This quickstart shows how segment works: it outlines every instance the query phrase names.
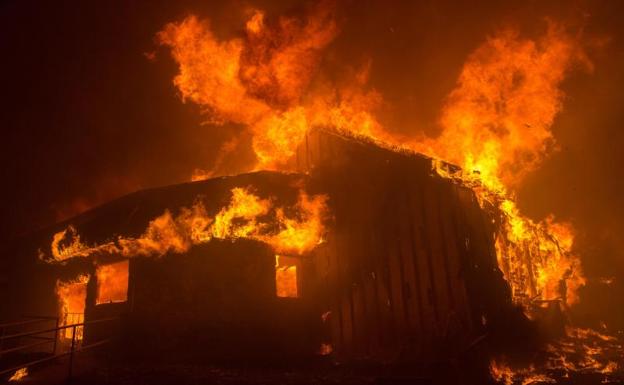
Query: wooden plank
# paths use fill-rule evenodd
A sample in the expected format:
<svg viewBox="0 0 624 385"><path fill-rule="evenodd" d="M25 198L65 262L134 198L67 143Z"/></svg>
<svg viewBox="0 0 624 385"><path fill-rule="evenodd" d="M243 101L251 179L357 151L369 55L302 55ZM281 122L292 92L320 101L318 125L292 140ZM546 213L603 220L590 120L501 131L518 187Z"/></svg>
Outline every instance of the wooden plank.
<svg viewBox="0 0 624 385"><path fill-rule="evenodd" d="M422 299L420 287L416 272L414 242L414 211L410 206L408 185L406 185L403 201L404 213L400 218L399 236L400 242L400 250L403 267L402 266L404 284L403 288L404 296L404 303L406 324L411 334L423 334L422 303Z"/></svg>
<svg viewBox="0 0 624 385"><path fill-rule="evenodd" d="M420 315L419 315L422 333L421 335L423 350L430 343L437 320L437 312L433 294L433 287L430 260L429 240L427 237L425 215L425 200L423 187L427 180L421 176L410 180L409 199L411 209L412 227L412 251L414 274L417 278L418 288L418 294L421 299Z"/></svg>
<svg viewBox="0 0 624 385"><path fill-rule="evenodd" d="M499 309L491 309L491 300L481 297L487 294L481 282L474 281L475 277L481 276L489 270L497 268L496 253L494 247L494 238L488 238L494 234L488 232L492 230L487 224L483 212L480 207L473 192L467 189L458 189L458 196L461 208L461 212L464 217L463 222L469 240L466 254L470 268L470 273L473 280L471 281L468 292L472 297L468 299L473 303L477 302L486 307L484 311L480 305L478 308L471 308L471 314L472 324L474 328L482 328L482 323L481 316L493 310L497 311ZM486 274L487 277L493 277L491 272Z"/></svg>
<svg viewBox="0 0 624 385"><path fill-rule="evenodd" d="M358 283L352 286L352 307L353 317L354 339L354 352L356 352L357 356L364 357L368 354L368 324L366 314L366 301L364 287Z"/></svg>
<svg viewBox="0 0 624 385"><path fill-rule="evenodd" d="M448 209L449 205L448 198L449 200L448 189L449 185L446 183L436 183L438 194L437 205L437 209L439 229L438 230L441 241L440 250L441 263L444 272L448 297L449 315L455 310L455 304L456 288L454 285L454 280L451 274L453 259L448 253L455 248L451 247L454 243L453 234L448 234L448 227L452 222L452 218Z"/></svg>
<svg viewBox="0 0 624 385"><path fill-rule="evenodd" d="M383 263L383 258L378 265L375 272L375 278L377 297L377 306L379 310L379 330L381 351L390 346L394 340L393 320L392 319L390 296L388 287L387 270L386 266Z"/></svg>
<svg viewBox="0 0 624 385"><path fill-rule="evenodd" d="M443 248L444 248L443 240L440 232L441 226L439 215L439 192L436 184L430 182L425 184L424 189L425 224L425 230L429 254L429 272L432 285L432 301L436 310L436 323L434 329L434 333L437 337L441 332L441 325L447 319L450 309L450 294L448 288L448 282Z"/></svg>
<svg viewBox="0 0 624 385"><path fill-rule="evenodd" d="M461 237L456 226L457 221L454 191L454 185L445 185L443 188L444 192L442 195L445 204L440 205L440 210L441 218L445 218L442 222L442 231L446 246L446 257L449 282L449 288L453 294L452 310L453 318L449 320L449 327L460 328L462 332L469 333L470 316L468 310L466 290L462 270L462 260L464 253L462 249L462 242ZM454 330L448 330L449 333L457 331Z"/></svg>
<svg viewBox="0 0 624 385"><path fill-rule="evenodd" d="M367 273L367 274L363 281L366 299L366 310L367 326L368 342L366 350L369 355L376 351L378 351L380 346L380 333L379 329L380 321L380 317L378 307L378 299L375 285L376 283L373 277L373 271Z"/></svg>
<svg viewBox="0 0 624 385"><path fill-rule="evenodd" d="M403 283L402 264L399 246L399 240L397 236L397 216L392 214L393 218L388 219L392 224L386 229L390 231L391 236L386 239L386 257L388 261L388 274L390 309L392 313L393 327L400 341L400 336L406 335L407 330L406 319L403 295Z"/></svg>
<svg viewBox="0 0 624 385"><path fill-rule="evenodd" d="M341 312L342 347L341 349L344 354L350 357L353 357L353 326L352 307L351 294L350 290L343 290L341 297L341 302L340 306Z"/></svg>
<svg viewBox="0 0 624 385"><path fill-rule="evenodd" d="M456 246L458 253L458 260L457 269L458 279L461 285L461 289L458 293L461 314L466 323L467 328L471 333L473 329L473 318L467 284L467 272L470 268L471 259L469 251L469 236L464 210L460 203L459 195L463 189L453 184L451 201L452 203L452 215L454 220L454 224L453 228L456 241Z"/></svg>
<svg viewBox="0 0 624 385"><path fill-rule="evenodd" d="M331 343L334 351L337 356L341 357L345 355L345 351L343 343L342 320L342 315L341 302L339 297L332 297L330 305L330 315L329 320Z"/></svg>
<svg viewBox="0 0 624 385"><path fill-rule="evenodd" d="M340 232L332 232L328 234L327 270L328 294L332 315L330 319L331 323L332 344L336 353L339 357L346 355L344 344L343 330L342 299L340 295L341 291L341 278L339 269L340 257L340 246L342 238Z"/></svg>

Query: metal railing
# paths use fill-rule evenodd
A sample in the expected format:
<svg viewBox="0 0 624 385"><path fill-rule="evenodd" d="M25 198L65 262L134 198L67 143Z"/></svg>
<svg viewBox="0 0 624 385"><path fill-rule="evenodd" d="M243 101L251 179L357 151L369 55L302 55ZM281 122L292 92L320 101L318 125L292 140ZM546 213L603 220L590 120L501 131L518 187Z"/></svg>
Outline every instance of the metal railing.
<svg viewBox="0 0 624 385"><path fill-rule="evenodd" d="M9 339L4 337L6 336L8 330L12 328L26 326L46 322L54 321L57 327L59 321L58 317L42 316L26 316L25 319L17 321L4 323L0 324L0 359L5 354L28 348L43 345L52 341L52 337L32 336L30 338L42 340L47 340L18 348L4 349L5 341ZM56 340L56 334L53 339ZM56 348L54 345L54 352Z"/></svg>
<svg viewBox="0 0 624 385"><path fill-rule="evenodd" d="M25 332L4 335L0 335L0 346L3 346L4 342L8 340L19 339L25 337L39 339L40 341L5 349L0 351L0 357L6 354L28 349L46 344L52 343L52 350L49 356L40 359L32 360L10 368L0 370L0 378L23 368L27 368L47 362L55 360L61 357L69 356L68 371L68 378L72 377L74 358L75 353L80 352L104 345L111 342L113 338L109 338L85 345L78 345L77 336L77 329L81 327L83 331L86 325L90 325L119 320L118 317L107 318L66 325L58 326L59 318L51 317L45 317L45 321L56 320L56 326L53 328L48 328ZM57 353L58 342L61 335L61 330L66 335L65 331L71 327L71 343L68 351ZM44 317L38 317L38 321L34 319L3 324L0 327L4 331L8 327L20 326L43 321ZM54 337L46 337L40 335L54 333Z"/></svg>

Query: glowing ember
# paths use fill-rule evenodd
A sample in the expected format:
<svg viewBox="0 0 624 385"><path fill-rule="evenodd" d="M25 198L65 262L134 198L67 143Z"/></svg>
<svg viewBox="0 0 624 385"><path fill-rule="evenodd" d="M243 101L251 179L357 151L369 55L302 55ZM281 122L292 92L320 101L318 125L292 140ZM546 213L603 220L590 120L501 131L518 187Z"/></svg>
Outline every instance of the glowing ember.
<svg viewBox="0 0 624 385"><path fill-rule="evenodd" d="M535 369L531 367L527 369L513 370L507 365L498 363L493 360L490 364L490 373L493 379L499 383L507 385L519 384L526 385L544 383L557 383L554 379L544 374L535 373Z"/></svg>
<svg viewBox="0 0 624 385"><path fill-rule="evenodd" d="M208 214L203 204L199 201L190 208L184 207L176 217L168 211L151 221L142 236L138 238L120 237L115 241L93 246L87 246L81 243L79 235L73 227L55 234L51 247L54 258L50 262L61 262L69 258L82 257L99 254L115 254L127 257L146 256L161 256L169 252L181 254L189 250L191 246L207 242L214 238L221 239L245 238L258 240L271 245L276 252L300 255L311 250L321 242L324 231L323 222L327 209L325 196L310 197L301 191L296 205L290 208L274 207L273 199L261 199L247 189L234 187L229 205L223 208L213 217ZM61 240L69 244L69 248L63 248ZM294 212L291 217L286 212ZM64 239L69 236L74 238Z"/></svg>
<svg viewBox="0 0 624 385"><path fill-rule="evenodd" d="M24 368L19 369L10 377L8 381L11 382L17 382L23 380L27 375L28 377L28 370L25 366Z"/></svg>
<svg viewBox="0 0 624 385"><path fill-rule="evenodd" d="M555 379L567 378L576 373L591 373L603 375L603 383L611 383L615 378L611 376L624 364L621 353L622 349L622 342L612 336L589 329L566 327L566 336L546 346L545 351L539 353L546 359L538 364L530 365L526 368L513 368L506 364L504 360L493 359L490 363L490 372L493 378L499 383L510 384L556 383Z"/></svg>
<svg viewBox="0 0 624 385"><path fill-rule="evenodd" d="M608 375L614 372L623 364L621 353L622 349L622 342L612 336L589 329L567 327L565 337L547 346L547 350L550 354L546 367L549 369L559 369L569 373L600 373Z"/></svg>
<svg viewBox="0 0 624 385"><path fill-rule="evenodd" d="M119 302L125 302L127 300L129 265L129 261L120 261L122 262L98 266L96 270L97 282L98 285L97 292L96 304Z"/></svg>
<svg viewBox="0 0 624 385"><path fill-rule="evenodd" d="M56 292L59 302L59 326L76 324L84 322L84 313L86 301L87 285L89 279L89 275L82 275L74 280L65 282L57 279L56 288ZM72 340L73 328L69 327L64 329L60 334L62 338ZM76 339L79 342L83 337L83 326L75 327Z"/></svg>
<svg viewBox="0 0 624 385"><path fill-rule="evenodd" d="M318 354L323 356L331 354L333 352L333 348L331 344L323 343L322 343L319 349Z"/></svg>

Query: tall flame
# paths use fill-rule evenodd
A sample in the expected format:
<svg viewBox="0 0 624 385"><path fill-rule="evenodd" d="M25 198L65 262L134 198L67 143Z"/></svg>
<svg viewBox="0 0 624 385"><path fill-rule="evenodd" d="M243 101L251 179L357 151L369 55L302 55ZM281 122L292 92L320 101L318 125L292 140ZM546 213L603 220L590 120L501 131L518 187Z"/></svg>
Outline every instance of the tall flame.
<svg viewBox="0 0 624 385"><path fill-rule="evenodd" d="M84 323L84 313L86 304L87 286L89 279L89 275L81 275L74 279L67 281L57 280L56 287L56 294L59 300L59 326L63 326ZM60 336L65 339L70 339L75 338L77 341L81 341L83 337L83 326L73 327L69 327L62 330Z"/></svg>
<svg viewBox="0 0 624 385"><path fill-rule="evenodd" d="M496 242L499 264L512 288L515 301L527 305L536 297L545 300L560 299L568 305L578 302L577 288L584 284L579 257L571 252L573 244L573 229L569 223L556 223L551 216L540 222L534 222L520 213L512 196L514 190L528 173L534 170L555 146L551 126L562 107L563 93L559 87L574 64L579 63L592 67L582 50L579 38L568 33L562 25L550 22L544 35L534 40L521 38L517 32L507 30L489 39L472 54L462 69L456 88L449 95L440 120L442 131L438 138L425 140L416 147L432 155L461 165L463 169L460 179L474 187L480 199L498 207L502 214L501 227Z"/></svg>
<svg viewBox="0 0 624 385"><path fill-rule="evenodd" d="M538 166L555 144L553 135L550 129L556 116L561 111L564 94L559 87L574 63L590 64L580 48L580 40L568 33L562 25L549 22L545 35L535 40L521 38L517 31L507 30L489 39L472 53L462 70L455 89L449 95L440 120L442 131L439 137L424 142L427 153L462 166L466 172L478 172L480 181L491 190L499 191L517 187L524 177Z"/></svg>
<svg viewBox="0 0 624 385"><path fill-rule="evenodd" d="M318 67L323 51L339 33L331 7L327 2L321 2L303 19L283 17L269 23L262 11L256 11L246 23L244 36L220 41L211 31L209 21L190 16L180 22L168 24L157 36L160 43L171 48L171 55L179 66L179 72L174 79L174 83L180 92L183 100L194 102L202 107L209 123L215 124L234 123L245 125L253 135L253 147L257 160L256 169L284 169L286 163L294 154L309 128L315 125L333 126L346 131L367 134L380 132L380 125L370 112L379 102L379 95L375 91L363 92L362 87L367 77L367 68L355 74L352 84L340 88L329 84L311 84Z"/></svg>

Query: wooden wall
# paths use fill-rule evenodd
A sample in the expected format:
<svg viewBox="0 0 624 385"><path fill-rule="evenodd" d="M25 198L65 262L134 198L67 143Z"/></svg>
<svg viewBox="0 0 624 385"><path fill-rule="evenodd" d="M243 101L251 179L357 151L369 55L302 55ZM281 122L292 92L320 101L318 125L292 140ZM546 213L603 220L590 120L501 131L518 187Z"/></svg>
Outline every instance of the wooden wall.
<svg viewBox="0 0 624 385"><path fill-rule="evenodd" d="M275 255L266 245L253 241L239 240L235 242L227 241L214 241L194 248L184 255L168 255L161 259L138 259L132 260L128 318L126 322L126 334L131 346L139 346L141 350L150 349L161 352L169 349L184 354L205 356L212 361L250 359L278 359L289 356L313 356L319 345L317 309L312 307L316 304L303 298L277 298L274 269Z"/></svg>
<svg viewBox="0 0 624 385"><path fill-rule="evenodd" d="M311 190L328 192L333 219L327 243L316 251L315 258L327 309L331 314L328 320L332 343L337 356L346 359L369 358L387 360L415 358L426 360L455 355L466 349L482 331L482 320L488 310L479 298L479 285L468 281L483 278L497 269L488 227L472 191L432 174L430 160L414 154L402 154L317 129L309 134L297 154L298 170L312 175Z"/></svg>

